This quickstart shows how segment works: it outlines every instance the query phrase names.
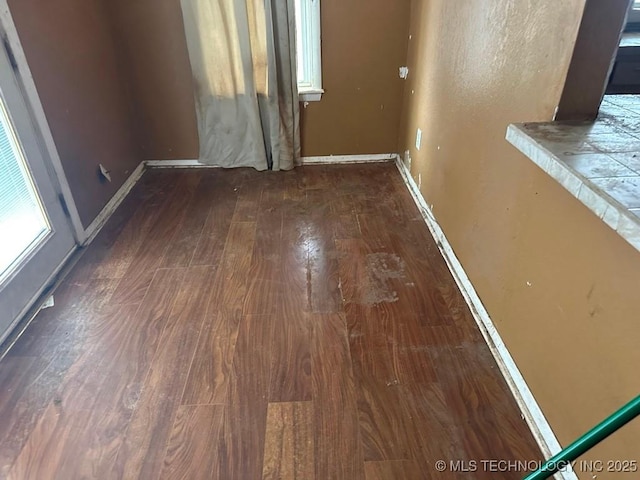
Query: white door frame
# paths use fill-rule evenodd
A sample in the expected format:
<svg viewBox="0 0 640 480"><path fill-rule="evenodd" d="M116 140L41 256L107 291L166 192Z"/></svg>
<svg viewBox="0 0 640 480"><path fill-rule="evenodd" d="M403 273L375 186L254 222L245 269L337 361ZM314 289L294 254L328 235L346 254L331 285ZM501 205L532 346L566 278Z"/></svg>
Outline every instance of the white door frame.
<svg viewBox="0 0 640 480"><path fill-rule="evenodd" d="M44 110L16 28L8 5L7 0L0 0L0 35L6 38L17 67L16 77L22 89L27 106L31 111L32 117L36 123L35 128L36 132L43 144L42 151L52 168L54 188L59 189L65 202L72 224L74 236L78 245L83 245L87 238L87 234L83 226L58 153ZM5 48L1 44L0 48Z"/></svg>

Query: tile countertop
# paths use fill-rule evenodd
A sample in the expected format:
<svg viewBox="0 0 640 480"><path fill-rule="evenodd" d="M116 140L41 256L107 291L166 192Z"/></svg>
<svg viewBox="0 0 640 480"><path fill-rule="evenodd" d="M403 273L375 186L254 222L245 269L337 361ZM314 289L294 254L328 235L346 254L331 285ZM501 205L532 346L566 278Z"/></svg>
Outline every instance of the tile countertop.
<svg viewBox="0 0 640 480"><path fill-rule="evenodd" d="M640 251L640 95L611 95L604 98L597 121L590 123L569 123L559 122L512 124L508 127L506 139L563 186L572 194L633 246Z"/></svg>

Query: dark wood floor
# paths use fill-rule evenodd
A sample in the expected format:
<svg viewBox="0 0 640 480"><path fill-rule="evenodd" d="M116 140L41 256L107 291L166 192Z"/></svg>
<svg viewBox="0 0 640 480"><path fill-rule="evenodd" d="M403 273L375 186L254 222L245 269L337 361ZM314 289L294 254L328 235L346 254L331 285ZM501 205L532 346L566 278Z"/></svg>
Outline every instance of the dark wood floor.
<svg viewBox="0 0 640 480"><path fill-rule="evenodd" d="M447 268L393 164L300 168L288 173L260 173L249 170L149 170L55 294L56 307L42 311L0 364L0 477L20 479L138 478L231 479L342 479L521 478L522 473L436 471L435 461L536 460L539 452Z"/></svg>

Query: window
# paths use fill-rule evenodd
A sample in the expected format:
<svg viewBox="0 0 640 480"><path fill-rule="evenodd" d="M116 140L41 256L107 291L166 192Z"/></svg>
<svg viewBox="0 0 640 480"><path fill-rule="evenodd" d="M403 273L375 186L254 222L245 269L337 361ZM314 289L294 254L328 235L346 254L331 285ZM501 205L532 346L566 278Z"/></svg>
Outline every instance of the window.
<svg viewBox="0 0 640 480"><path fill-rule="evenodd" d="M632 3L632 7L629 12L627 30L631 30L636 31L638 30L637 26L640 21L640 1L635 1Z"/></svg>
<svg viewBox="0 0 640 480"><path fill-rule="evenodd" d="M295 0L297 57L297 70L299 97L303 101L319 101L323 92L322 85L321 62L321 31L320 8L320 0Z"/></svg>
<svg viewBox="0 0 640 480"><path fill-rule="evenodd" d="M41 204L17 139L4 108L0 104L0 231L4 232L0 240L0 283L18 266L21 260L38 245L38 241L50 231L49 225Z"/></svg>

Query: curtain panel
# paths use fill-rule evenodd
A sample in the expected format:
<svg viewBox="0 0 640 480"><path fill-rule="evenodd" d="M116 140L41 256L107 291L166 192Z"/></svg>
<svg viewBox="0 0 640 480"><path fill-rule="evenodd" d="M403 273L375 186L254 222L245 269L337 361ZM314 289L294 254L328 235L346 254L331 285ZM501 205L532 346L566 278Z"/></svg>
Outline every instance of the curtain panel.
<svg viewBox="0 0 640 480"><path fill-rule="evenodd" d="M300 155L299 109L296 73L295 16L293 0L181 0L184 23L193 77L200 146L200 159L202 163L224 167L252 167L258 170L287 170L293 168Z"/></svg>

